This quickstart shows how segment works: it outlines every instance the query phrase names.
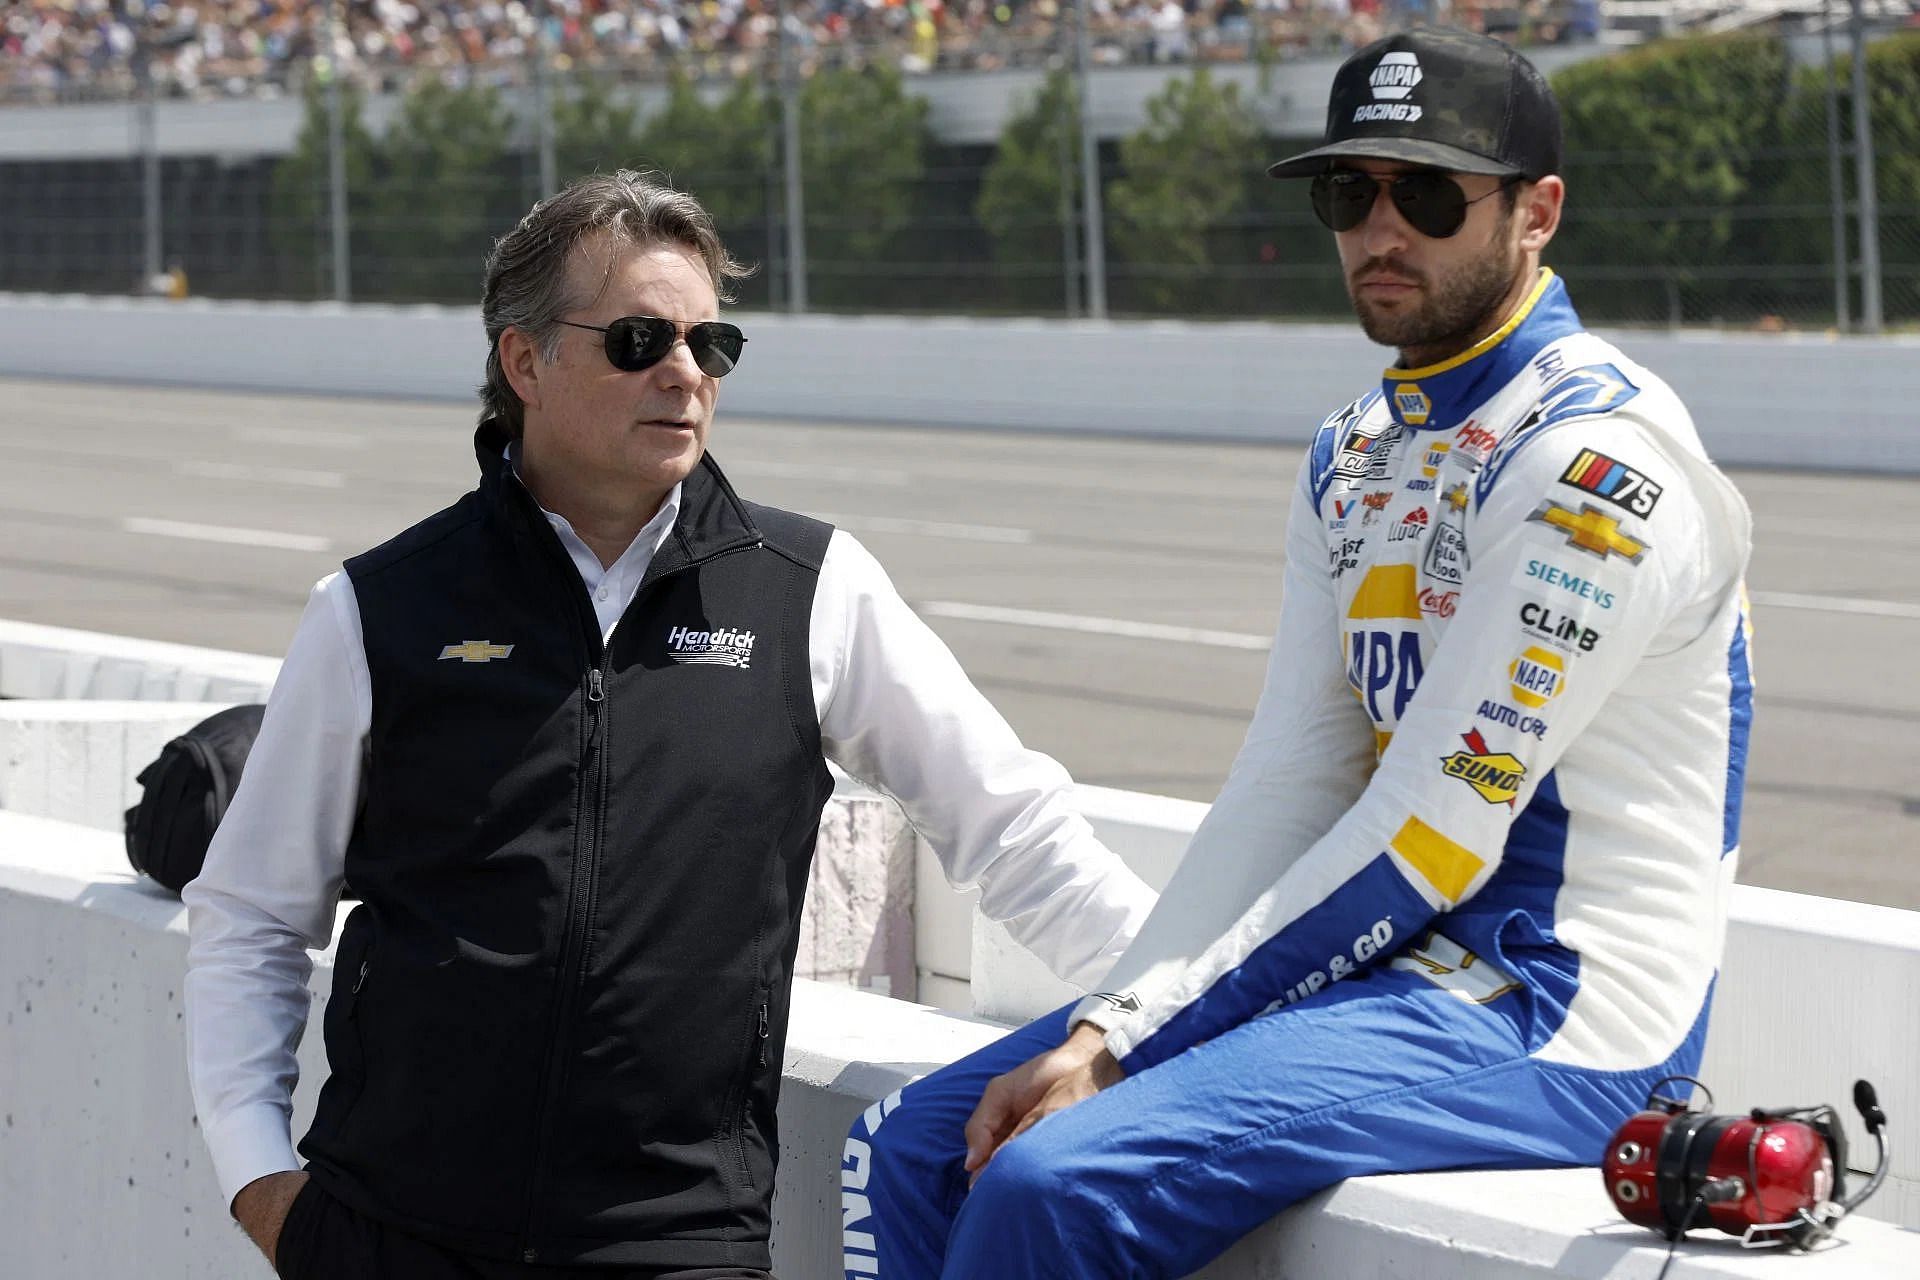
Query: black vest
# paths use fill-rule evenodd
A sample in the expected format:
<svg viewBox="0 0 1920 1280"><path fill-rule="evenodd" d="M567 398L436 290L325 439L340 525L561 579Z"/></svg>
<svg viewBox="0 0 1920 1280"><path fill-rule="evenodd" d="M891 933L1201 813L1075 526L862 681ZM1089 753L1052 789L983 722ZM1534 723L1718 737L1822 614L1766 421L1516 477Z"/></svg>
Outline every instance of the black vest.
<svg viewBox="0 0 1920 1280"><path fill-rule="evenodd" d="M809 676L809 617L830 526L739 500L709 458L684 482L681 513L606 647L581 579L544 515L501 460L504 436L484 425L476 440L483 478L475 493L348 564L363 624L373 703L363 813L347 856L346 877L363 899L340 938L324 1029L332 1072L301 1150L326 1190L370 1216L469 1253L528 1261L767 1267L778 1090L797 928L821 810L830 792Z"/></svg>

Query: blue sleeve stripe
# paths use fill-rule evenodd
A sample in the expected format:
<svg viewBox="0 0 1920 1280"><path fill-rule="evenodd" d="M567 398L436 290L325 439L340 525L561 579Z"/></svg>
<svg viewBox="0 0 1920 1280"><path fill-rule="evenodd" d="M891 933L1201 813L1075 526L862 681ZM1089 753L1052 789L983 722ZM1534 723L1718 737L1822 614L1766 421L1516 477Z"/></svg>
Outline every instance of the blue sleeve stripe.
<svg viewBox="0 0 1920 1280"><path fill-rule="evenodd" d="M1731 684L1729 749L1724 813L1723 856L1738 847L1746 765L1752 716L1752 683L1747 644L1747 618L1744 605L1737 618L1729 651L1728 669Z"/></svg>
<svg viewBox="0 0 1920 1280"><path fill-rule="evenodd" d="M1300 1001L1390 955L1427 926L1436 913L1384 851L1315 906L1266 941L1131 1051L1121 1064L1130 1074L1170 1058L1191 1046L1222 1034L1268 1010Z"/></svg>
<svg viewBox="0 0 1920 1280"><path fill-rule="evenodd" d="M1309 479L1310 493L1317 512L1332 484L1335 432L1334 423L1324 423L1318 431L1311 447L1310 456Z"/></svg>

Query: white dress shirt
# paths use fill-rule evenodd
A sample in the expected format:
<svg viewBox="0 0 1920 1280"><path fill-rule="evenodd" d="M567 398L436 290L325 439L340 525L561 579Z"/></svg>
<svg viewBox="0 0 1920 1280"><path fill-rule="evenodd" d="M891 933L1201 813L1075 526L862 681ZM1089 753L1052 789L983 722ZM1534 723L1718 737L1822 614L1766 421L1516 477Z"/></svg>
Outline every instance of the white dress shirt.
<svg viewBox="0 0 1920 1280"><path fill-rule="evenodd" d="M316 584L290 646L236 796L213 841L201 875L184 889L191 937L184 994L190 1077L197 1111L227 1203L257 1177L299 1168L289 1128L297 1049L307 1024L312 949L329 945L361 783L362 747L371 722L371 688L353 583L344 572ZM981 907L1065 979L1086 988L1096 984L1132 940L1153 902L1153 893L1104 846L1066 799L1071 778L1051 757L1023 748L1010 727L970 682L946 646L905 604L873 556L853 536L834 531L820 570L810 618L811 681L826 757L896 798L957 887L981 887ZM604 636L610 636L679 513L679 487L613 565L604 566L561 516L546 513L588 589Z"/></svg>

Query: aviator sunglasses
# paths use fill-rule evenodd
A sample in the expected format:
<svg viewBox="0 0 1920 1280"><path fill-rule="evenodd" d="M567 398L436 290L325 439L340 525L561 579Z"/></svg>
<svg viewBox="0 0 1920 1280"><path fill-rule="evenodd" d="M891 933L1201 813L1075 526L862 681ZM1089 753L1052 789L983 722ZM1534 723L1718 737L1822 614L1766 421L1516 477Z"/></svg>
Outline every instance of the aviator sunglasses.
<svg viewBox="0 0 1920 1280"><path fill-rule="evenodd" d="M722 378L736 367L747 339L736 325L718 321L706 321L683 326L663 317L628 315L603 326L560 320L561 325L602 333L605 354L611 364L624 372L638 372L653 366L666 357L682 334L697 365L707 376Z"/></svg>
<svg viewBox="0 0 1920 1280"><path fill-rule="evenodd" d="M1454 178L1439 170L1419 170L1378 178L1358 170L1332 170L1313 177L1310 194L1314 211L1321 224L1338 233L1350 230L1365 222L1383 186L1387 188L1396 209L1412 229L1429 238L1447 238L1457 233L1465 223L1468 207L1522 180L1520 175L1505 176L1495 190L1470 200Z"/></svg>

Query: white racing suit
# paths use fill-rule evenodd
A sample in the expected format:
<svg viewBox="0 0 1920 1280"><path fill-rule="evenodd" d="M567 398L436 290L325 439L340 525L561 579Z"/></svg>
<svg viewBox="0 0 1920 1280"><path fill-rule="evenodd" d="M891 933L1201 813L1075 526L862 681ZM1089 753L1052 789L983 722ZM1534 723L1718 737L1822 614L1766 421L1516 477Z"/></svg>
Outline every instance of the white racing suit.
<svg viewBox="0 0 1920 1280"><path fill-rule="evenodd" d="M1559 281L1548 272L1509 324L1455 360L1399 371L1320 427L1290 509L1282 612L1263 694L1231 774L1158 906L1097 997L1052 1015L874 1106L852 1129L843 1166L846 1274L891 1277L1173 1277L1196 1269L1281 1208L1346 1176L1369 1172L1596 1163L1607 1138L1663 1074L1692 1071L1699 1059L1733 877L1751 695L1742 582L1751 526L1743 500L1705 457L1684 407L1661 381L1582 328ZM1060 1042L1077 1020L1098 1023L1128 1078L1009 1142L969 1191L961 1128L989 1078Z"/></svg>

